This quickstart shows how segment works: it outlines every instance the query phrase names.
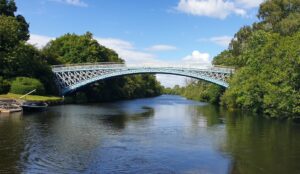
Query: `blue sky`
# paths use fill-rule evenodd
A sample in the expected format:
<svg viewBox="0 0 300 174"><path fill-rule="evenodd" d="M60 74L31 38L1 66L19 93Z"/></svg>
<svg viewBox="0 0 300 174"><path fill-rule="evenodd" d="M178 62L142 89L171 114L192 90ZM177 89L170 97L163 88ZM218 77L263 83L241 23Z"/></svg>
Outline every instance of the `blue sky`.
<svg viewBox="0 0 300 174"><path fill-rule="evenodd" d="M128 64L190 64L209 65L212 58L222 51L227 48L228 43L233 36L242 26L250 24L257 20L256 15L258 6L264 0L156 0L25 0L16 0L19 13L25 16L30 25L31 38L29 42L41 48L50 40L69 32L70 33L82 34L88 31L92 32L99 43L113 49L118 52L121 57L126 60ZM167 86L171 86L176 82L182 81L184 79L165 76L158 76Z"/></svg>

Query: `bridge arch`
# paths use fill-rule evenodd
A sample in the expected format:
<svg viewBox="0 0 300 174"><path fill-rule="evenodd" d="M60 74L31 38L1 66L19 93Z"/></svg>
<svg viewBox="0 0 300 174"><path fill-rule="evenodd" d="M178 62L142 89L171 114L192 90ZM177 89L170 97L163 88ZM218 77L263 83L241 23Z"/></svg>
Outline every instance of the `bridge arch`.
<svg viewBox="0 0 300 174"><path fill-rule="evenodd" d="M116 67L93 65L85 65L81 66L61 67L53 67L52 70L54 72L58 86L62 96L84 86L94 83L98 81L110 78L121 76L140 74L168 74L189 77L213 83L222 86L226 88L228 87L227 78L233 73L233 69L219 68L212 68L206 69L192 68L170 67L128 67L122 66Z"/></svg>

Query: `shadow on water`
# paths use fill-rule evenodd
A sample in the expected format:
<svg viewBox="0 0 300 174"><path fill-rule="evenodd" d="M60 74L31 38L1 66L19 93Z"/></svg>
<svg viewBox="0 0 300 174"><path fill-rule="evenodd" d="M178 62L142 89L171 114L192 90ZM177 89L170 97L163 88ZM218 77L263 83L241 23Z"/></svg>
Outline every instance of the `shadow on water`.
<svg viewBox="0 0 300 174"><path fill-rule="evenodd" d="M145 111L144 112L133 114L129 114L125 112L121 113L123 114L115 115L104 115L101 117L101 121L103 121L105 125L110 125L116 129L122 129L126 128L126 124L127 122L138 121L144 121L154 116L154 109L149 107L143 107L141 108Z"/></svg>

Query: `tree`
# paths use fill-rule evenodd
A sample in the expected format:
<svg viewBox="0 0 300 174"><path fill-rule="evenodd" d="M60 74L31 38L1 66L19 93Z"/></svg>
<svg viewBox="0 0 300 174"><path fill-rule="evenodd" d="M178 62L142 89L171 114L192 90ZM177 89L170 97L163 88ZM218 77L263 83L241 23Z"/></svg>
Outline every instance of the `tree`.
<svg viewBox="0 0 300 174"><path fill-rule="evenodd" d="M21 15L19 15L15 16L15 12L17 11L17 8L14 0L0 0L0 16L9 16L15 18L18 22L20 26L19 30L19 34L18 35L20 40L22 40L27 41L29 38L29 25L26 21L24 17Z"/></svg>
<svg viewBox="0 0 300 174"><path fill-rule="evenodd" d="M226 91L222 97L222 103L231 108L241 108L265 113L273 117L300 116L300 54L299 39L300 31L300 0L266 0L261 4L258 15L261 21L253 24L250 28L243 27L235 36L230 45L229 49L224 51L214 58L213 64L227 65L236 67L236 72L233 77L229 82L230 88Z"/></svg>
<svg viewBox="0 0 300 174"><path fill-rule="evenodd" d="M0 0L0 15L11 16L15 17L14 16L14 14L17 10L16 4L15 4L14 0Z"/></svg>
<svg viewBox="0 0 300 174"><path fill-rule="evenodd" d="M230 107L237 107L252 110L256 112L263 112L274 117L284 117L294 115L300 115L299 103L300 93L300 54L299 56L300 48L300 32L297 33L291 36L280 36L279 34L269 33L261 30L253 33L247 44L246 52L241 55L248 60L246 65L237 72L229 82L231 87L227 90L222 98L222 103Z"/></svg>
<svg viewBox="0 0 300 174"><path fill-rule="evenodd" d="M23 16L19 15L18 14L16 18L14 13L16 12L17 8L14 1L12 0L0 0L0 75L7 79L6 75L8 72L6 67L13 63L17 63L12 60L13 58L11 53L23 42L29 39L29 32L28 30L29 26Z"/></svg>
<svg viewBox="0 0 300 174"><path fill-rule="evenodd" d="M13 17L1 16L0 17L0 76L2 76L5 78L7 71L7 66L11 61L11 57L8 55L10 51L12 51L19 43L19 35L20 25Z"/></svg>
<svg viewBox="0 0 300 174"><path fill-rule="evenodd" d="M14 17L0 16L0 52L6 52L15 47L19 44L20 39L20 35L19 30L20 32L21 28L20 24Z"/></svg>
<svg viewBox="0 0 300 174"><path fill-rule="evenodd" d="M17 14L16 19L19 23L20 25L19 36L20 40L26 41L30 38L29 31L29 25L26 21L24 17L22 15L18 15Z"/></svg>
<svg viewBox="0 0 300 174"><path fill-rule="evenodd" d="M44 47L43 52L51 57L52 62L59 63L71 63L104 62L125 62L118 57L117 53L110 49L106 48L98 43L97 40L93 39L92 35L89 31L86 34L82 35L70 34L66 34L50 42ZM58 61L53 61L55 59Z"/></svg>
<svg viewBox="0 0 300 174"><path fill-rule="evenodd" d="M298 0L268 0L266 1L260 5L258 16L262 21L262 23L264 23L266 27L270 26L271 30L278 32L284 35L290 35L298 31L298 30L300 26L300 1Z"/></svg>

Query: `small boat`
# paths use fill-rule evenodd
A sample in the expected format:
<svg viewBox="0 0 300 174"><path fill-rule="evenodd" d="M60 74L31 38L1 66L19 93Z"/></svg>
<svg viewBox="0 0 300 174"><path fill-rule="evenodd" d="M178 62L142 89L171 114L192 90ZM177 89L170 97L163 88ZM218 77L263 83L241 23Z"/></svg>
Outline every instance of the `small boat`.
<svg viewBox="0 0 300 174"><path fill-rule="evenodd" d="M48 105L47 103L43 102L34 102L29 101L25 102L21 105L23 109L24 112L32 112L43 111L47 109Z"/></svg>

